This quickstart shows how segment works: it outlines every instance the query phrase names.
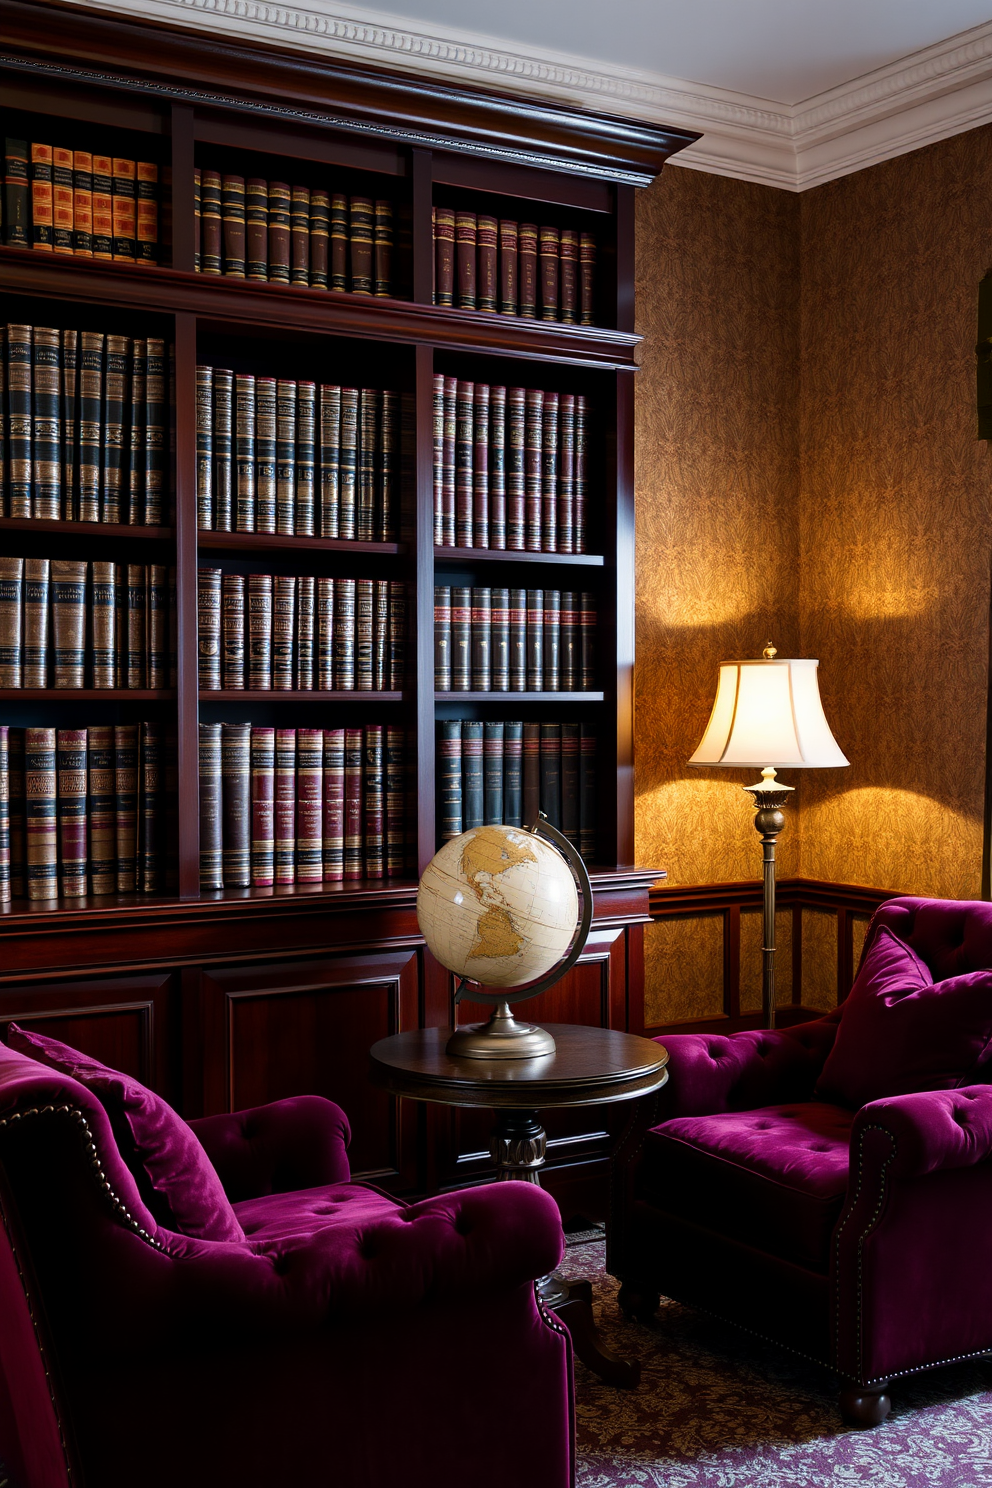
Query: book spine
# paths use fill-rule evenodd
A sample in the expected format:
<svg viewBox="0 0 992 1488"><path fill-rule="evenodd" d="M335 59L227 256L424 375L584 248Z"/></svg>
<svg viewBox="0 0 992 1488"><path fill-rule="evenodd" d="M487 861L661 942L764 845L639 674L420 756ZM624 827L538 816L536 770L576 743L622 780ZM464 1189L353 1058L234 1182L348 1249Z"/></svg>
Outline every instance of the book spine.
<svg viewBox="0 0 992 1488"><path fill-rule="evenodd" d="M300 381L297 388L297 411L295 469L295 533L300 536L315 536L315 471L316 449L316 399L317 385L310 381Z"/></svg>
<svg viewBox="0 0 992 1488"><path fill-rule="evenodd" d="M351 292L372 295L374 288L374 202L369 198L352 196L349 203Z"/></svg>
<svg viewBox="0 0 992 1488"><path fill-rule="evenodd" d="M274 883L274 792L275 770L275 729L271 727L258 727L251 730L250 746L251 758L252 827L250 860L252 886L269 887Z"/></svg>
<svg viewBox="0 0 992 1488"><path fill-rule="evenodd" d="M438 778L439 833L442 843L459 836L463 830L462 753L462 724L460 720L442 720L439 725L438 760Z"/></svg>
<svg viewBox="0 0 992 1488"><path fill-rule="evenodd" d="M508 315L517 315L518 300L518 222L510 220L500 220L499 227L500 269L499 304L500 313Z"/></svg>
<svg viewBox="0 0 992 1488"><path fill-rule="evenodd" d="M315 580L313 576L301 576L296 579L297 591L297 607L295 685L296 690L309 691L314 689L315 631Z"/></svg>
<svg viewBox="0 0 992 1488"><path fill-rule="evenodd" d="M434 586L434 638L435 648L434 683L435 691L448 692L452 691L452 593L451 586Z"/></svg>
<svg viewBox="0 0 992 1488"><path fill-rule="evenodd" d="M250 374L237 374L235 378L236 404L235 453L237 475L236 510L236 531L253 533L256 529L256 494L255 489L256 469L255 454L256 432L256 378Z"/></svg>
<svg viewBox="0 0 992 1488"><path fill-rule="evenodd" d="M472 589L464 586L453 586L451 590L451 690L455 692L466 692L471 690L472 659Z"/></svg>
<svg viewBox="0 0 992 1488"><path fill-rule="evenodd" d="M93 257L93 156L91 152L76 150L73 154L73 249L75 256Z"/></svg>
<svg viewBox="0 0 992 1488"><path fill-rule="evenodd" d="M309 287L310 279L310 191L306 185L294 184L291 189L290 208L290 283Z"/></svg>
<svg viewBox="0 0 992 1488"><path fill-rule="evenodd" d="M472 646L471 669L471 690L479 692L489 692L491 684L491 589L487 587L474 587L471 592L471 624Z"/></svg>
<svg viewBox="0 0 992 1488"><path fill-rule="evenodd" d="M24 564L24 614L23 623L24 657L23 686L27 688L45 688L48 684L48 642L50 595L50 561L46 559L25 559Z"/></svg>
<svg viewBox="0 0 992 1488"><path fill-rule="evenodd" d="M557 551L564 553L573 553L575 549L574 518L574 456L575 434L575 396L563 393L559 399L556 531Z"/></svg>
<svg viewBox="0 0 992 1488"><path fill-rule="evenodd" d="M493 692L508 692L510 688L510 589L499 587L492 589L491 610L491 640L490 647L492 680L491 685Z"/></svg>
<svg viewBox="0 0 992 1488"><path fill-rule="evenodd" d="M451 308L454 304L455 258L455 211L451 208L438 206L434 211L435 267L434 304Z"/></svg>
<svg viewBox="0 0 992 1488"><path fill-rule="evenodd" d="M146 628L147 594L147 573L144 564L127 564L127 673L125 685L129 688L143 688L148 685L147 675Z"/></svg>
<svg viewBox="0 0 992 1488"><path fill-rule="evenodd" d="M146 439L145 435L147 344L145 338L135 338L132 345L130 389L126 413L129 419L127 443L127 488L126 516L129 524L135 525L143 523L145 491L144 487Z"/></svg>
<svg viewBox="0 0 992 1488"><path fill-rule="evenodd" d="M101 498L100 521L118 524L121 520L121 481L124 451L123 429L124 401L128 383L129 337L108 334L106 341L103 411L103 454L101 474Z"/></svg>
<svg viewBox="0 0 992 1488"><path fill-rule="evenodd" d="M250 724L221 724L222 850L222 871L224 888L248 887L251 881L250 858L251 834L251 795Z"/></svg>
<svg viewBox="0 0 992 1488"><path fill-rule="evenodd" d="M526 625L527 643L527 691L543 691L544 657L544 591L530 588L527 592L527 620Z"/></svg>
<svg viewBox="0 0 992 1488"><path fill-rule="evenodd" d="M272 575L248 575L248 685L251 690L272 690L273 590Z"/></svg>
<svg viewBox="0 0 992 1488"><path fill-rule="evenodd" d="M457 506L456 493L456 456L458 399L457 395L458 381L452 377L444 377L444 432L442 510L443 546L455 547L457 526L456 513Z"/></svg>
<svg viewBox="0 0 992 1488"><path fill-rule="evenodd" d="M596 597L592 592L582 591L580 598L580 679L582 691L595 690L597 670L596 660L597 642L597 614Z"/></svg>
<svg viewBox="0 0 992 1488"><path fill-rule="evenodd" d="M280 379L277 384L276 411L276 532L292 536L295 530L296 448L296 400L297 386L294 381Z"/></svg>
<svg viewBox="0 0 992 1488"><path fill-rule="evenodd" d="M519 314L524 318L537 319L538 278L538 229L534 223L521 223L519 227L518 240L518 262Z"/></svg>
<svg viewBox="0 0 992 1488"><path fill-rule="evenodd" d="M80 340L79 397L79 422L78 429L79 451L79 520L95 522L100 521L100 496L103 392L104 334L82 331Z"/></svg>
<svg viewBox="0 0 992 1488"><path fill-rule="evenodd" d="M221 583L221 684L224 690L243 690L245 686L245 579L243 575L223 573Z"/></svg>
<svg viewBox="0 0 992 1488"><path fill-rule="evenodd" d="M559 394L549 391L544 393L542 420L541 492L541 551L557 552L558 450L558 428Z"/></svg>
<svg viewBox="0 0 992 1488"><path fill-rule="evenodd" d="M507 393L506 476L506 549L513 551L525 551L526 520L526 392L524 388L510 387Z"/></svg>
<svg viewBox="0 0 992 1488"><path fill-rule="evenodd" d="M160 227L159 222L159 167L153 162L136 161L136 261L142 266L155 266L159 260Z"/></svg>
<svg viewBox="0 0 992 1488"><path fill-rule="evenodd" d="M455 502L456 546L470 548L473 541L474 473L473 468L474 440L474 413L475 383L460 380L457 385L456 404L456 481Z"/></svg>
<svg viewBox="0 0 992 1488"><path fill-rule="evenodd" d="M246 245L245 182L244 177L232 174L224 174L222 178L221 199L223 262L223 272L227 277L246 278Z"/></svg>
<svg viewBox="0 0 992 1488"><path fill-rule="evenodd" d="M276 529L277 380L260 376L255 378L256 396L255 480L255 532L273 534Z"/></svg>
<svg viewBox="0 0 992 1488"><path fill-rule="evenodd" d="M581 667L579 644L579 594L573 591L563 591L561 598L560 625L560 681L561 691L580 691Z"/></svg>
<svg viewBox="0 0 992 1488"><path fill-rule="evenodd" d="M136 254L136 161L114 157L112 164L113 177L112 216L113 260L134 262Z"/></svg>
<svg viewBox="0 0 992 1488"><path fill-rule="evenodd" d="M596 243L592 234L581 233L580 237L579 256L579 273L580 287L579 291L580 321L581 325L595 325L595 289Z"/></svg>
<svg viewBox="0 0 992 1488"><path fill-rule="evenodd" d="M586 423L587 404L585 395L576 395L575 402L574 463L573 484L574 519L573 534L574 552L583 554L586 550Z"/></svg>
<svg viewBox="0 0 992 1488"><path fill-rule="evenodd" d="M502 552L507 546L506 463L506 401L507 389L503 386L493 386L490 391L489 454L489 548Z"/></svg>
<svg viewBox="0 0 992 1488"><path fill-rule="evenodd" d="M137 852L137 807L138 733L136 725L114 725L115 822L116 858L116 885L118 894L132 894L136 892Z"/></svg>
<svg viewBox="0 0 992 1488"><path fill-rule="evenodd" d="M268 249L269 255L268 278L270 282L290 283L291 244L291 191L287 182L269 181L268 186Z"/></svg>
<svg viewBox="0 0 992 1488"><path fill-rule="evenodd" d="M223 255L222 182L220 173L212 169L203 169L201 175L201 269L203 273L221 275L223 267Z"/></svg>
<svg viewBox="0 0 992 1488"><path fill-rule="evenodd" d="M477 307L480 311L493 313L497 312L498 276L497 272L498 256L498 225L496 217L480 214L477 219Z"/></svg>
<svg viewBox="0 0 992 1488"><path fill-rule="evenodd" d="M541 226L539 233L539 266L541 319L545 321L553 321L558 319L559 288L559 233L557 228L549 226Z"/></svg>
<svg viewBox="0 0 992 1488"><path fill-rule="evenodd" d="M202 272L202 172L200 168L194 168L194 272Z"/></svg>
<svg viewBox="0 0 992 1488"><path fill-rule="evenodd" d="M437 374L433 376L432 393L433 467L433 540L435 546L444 546L444 387L445 379L443 375Z"/></svg>
<svg viewBox="0 0 992 1488"><path fill-rule="evenodd" d="M269 209L267 180L248 177L245 184L246 244L246 277L251 280L264 282L268 280L269 247L268 240Z"/></svg>
<svg viewBox="0 0 992 1488"><path fill-rule="evenodd" d="M406 644L407 628L407 605L406 586L402 580L389 581L388 683L388 689L396 691L402 690L405 684L407 664Z"/></svg>
<svg viewBox="0 0 992 1488"><path fill-rule="evenodd" d="M36 250L51 252L53 248L53 188L52 147L45 144L33 142L30 147L31 161L30 177L31 181L32 247Z"/></svg>
<svg viewBox="0 0 992 1488"><path fill-rule="evenodd" d="M360 541L372 541L375 535L375 513L376 459L381 395L374 389L362 389L360 393L359 432L359 470L356 536Z"/></svg>
<svg viewBox="0 0 992 1488"><path fill-rule="evenodd" d="M126 565L115 564L115 577L114 653L115 659L114 684L115 688L127 688L128 615L127 570Z"/></svg>
<svg viewBox="0 0 992 1488"><path fill-rule="evenodd" d="M455 227L456 301L458 308L475 310L477 301L477 282L476 269L477 247L477 218L475 213L460 210L456 212Z"/></svg>
<svg viewBox="0 0 992 1488"><path fill-rule="evenodd" d="M520 588L510 588L509 608L510 692L524 692L527 688L527 590Z"/></svg>
<svg viewBox="0 0 992 1488"><path fill-rule="evenodd" d="M79 361L79 332L73 329L64 329L61 334L62 346L61 413L62 513L64 520L78 520L78 403Z"/></svg>
<svg viewBox="0 0 992 1488"><path fill-rule="evenodd" d="M28 156L28 142L7 137L5 141L5 163L3 209L3 244L14 247L27 248L31 245L31 225Z"/></svg>
<svg viewBox="0 0 992 1488"><path fill-rule="evenodd" d="M504 818L503 763L504 751L504 726L502 722L488 721L484 723L483 760L484 790L483 815L485 825L502 825Z"/></svg>
<svg viewBox="0 0 992 1488"><path fill-rule="evenodd" d="M557 590L544 590L544 627L543 645L544 649L543 682L543 689L547 691L560 691L560 640L561 592Z"/></svg>
<svg viewBox="0 0 992 1488"><path fill-rule="evenodd" d="M88 804L89 849L88 854L90 891L96 896L112 895L116 889L116 842L114 730L112 726L98 725L87 728Z"/></svg>
<svg viewBox="0 0 992 1488"><path fill-rule="evenodd" d="M392 271L393 233L392 206L390 200L376 198L374 210L374 279L375 295L387 298L391 293Z"/></svg>
<svg viewBox="0 0 992 1488"><path fill-rule="evenodd" d="M47 327L35 327L33 338L33 427L32 431L33 465L32 515L37 519L58 520L62 513L61 482L61 351L59 330Z"/></svg>
<svg viewBox="0 0 992 1488"><path fill-rule="evenodd" d="M341 728L324 729L323 777L324 785L322 840L323 882L340 883L344 879L345 783L345 730Z"/></svg>
<svg viewBox="0 0 992 1488"><path fill-rule="evenodd" d="M0 724L0 904L10 903L12 898L11 869L10 818L11 813L10 786L9 726Z"/></svg>
<svg viewBox="0 0 992 1488"><path fill-rule="evenodd" d="M550 824L560 830L561 824L561 725L557 723L540 723L540 808Z"/></svg>
<svg viewBox="0 0 992 1488"><path fill-rule="evenodd" d="M523 801L522 790L523 785L522 768L523 724L519 721L508 721L504 724L503 759L503 818L505 825L519 828L523 826L522 805Z"/></svg>
<svg viewBox="0 0 992 1488"><path fill-rule="evenodd" d="M297 737L295 729L277 729L275 751L274 828L274 875L276 884L288 885L296 882L296 771Z"/></svg>
<svg viewBox="0 0 992 1488"><path fill-rule="evenodd" d="M309 281L310 287L327 291L329 284L330 200L328 192L321 188L315 188L311 191L309 232L310 238L310 264Z"/></svg>
<svg viewBox="0 0 992 1488"><path fill-rule="evenodd" d="M92 158L92 243L93 257L109 261L113 256L113 164L112 157L94 154Z"/></svg>
<svg viewBox="0 0 992 1488"><path fill-rule="evenodd" d="M579 234L575 229L562 229L559 243L561 322L568 324L577 324L579 319Z"/></svg>
<svg viewBox="0 0 992 1488"><path fill-rule="evenodd" d="M196 440L197 496L197 523L200 530L212 530L214 525L212 477L214 456L213 443L213 371L211 367L198 365L196 369Z"/></svg>
<svg viewBox="0 0 992 1488"><path fill-rule="evenodd" d="M144 431L145 441L144 496L143 523L153 526L161 525L165 519L166 477L166 463L170 440L170 434L174 434L174 418L170 425L167 401L167 377L166 344L163 338L148 337L147 341Z"/></svg>
<svg viewBox="0 0 992 1488"><path fill-rule="evenodd" d="M320 389L320 536L338 538L340 521L339 494L341 422L341 387L333 385L322 385Z"/></svg>
<svg viewBox="0 0 992 1488"><path fill-rule="evenodd" d="M92 685L94 689L109 690L114 688L116 677L115 621L117 603L116 588L116 565L107 561L93 561L91 571L91 653ZM47 573L44 584L47 590Z"/></svg>
<svg viewBox="0 0 992 1488"><path fill-rule="evenodd" d="M24 560L0 555L0 688L22 688L23 655Z"/></svg>
<svg viewBox="0 0 992 1488"><path fill-rule="evenodd" d="M335 582L333 578L318 577L317 582L317 689L327 691L334 690L335 601Z"/></svg>
<svg viewBox="0 0 992 1488"><path fill-rule="evenodd" d="M473 501L471 545L476 548L485 549L489 547L489 436L490 388L488 384L476 383L474 393L473 445Z"/></svg>
<svg viewBox="0 0 992 1488"><path fill-rule="evenodd" d="M23 898L27 892L25 765L25 730L21 728L10 728L8 736L9 768L10 818L10 878L12 899Z"/></svg>
<svg viewBox="0 0 992 1488"><path fill-rule="evenodd" d="M58 895L57 855L57 815L56 732L54 728L27 727L24 731L24 780L27 888L28 899L35 901L55 899Z"/></svg>
<svg viewBox="0 0 992 1488"><path fill-rule="evenodd" d="M221 725L200 723L198 727L199 831L200 890L218 890L224 888L223 871L223 848L221 784L222 764Z"/></svg>
<svg viewBox="0 0 992 1488"><path fill-rule="evenodd" d="M15 518L30 518L32 514L33 459L32 450L32 327L28 325L7 324L6 340L7 428L8 447L9 515Z"/></svg>
<svg viewBox="0 0 992 1488"><path fill-rule="evenodd" d="M336 687L351 690L371 690L372 616L372 581L344 579L336 583L335 664Z"/></svg>
<svg viewBox="0 0 992 1488"><path fill-rule="evenodd" d="M385 875L389 878L402 877L406 868L406 843L405 810L407 763L404 729L388 726L385 733L384 776L385 804Z"/></svg>
<svg viewBox="0 0 992 1488"><path fill-rule="evenodd" d="M53 247L56 254L72 256L74 250L73 243L74 214L73 205L74 190L73 173L73 150L62 147L53 147Z"/></svg>
<svg viewBox="0 0 992 1488"><path fill-rule="evenodd" d="M151 689L165 689L169 684L169 636L168 632L169 606L168 571L166 564L148 564L147 569L147 621L146 654L146 686Z"/></svg>
<svg viewBox="0 0 992 1488"><path fill-rule="evenodd" d="M213 374L213 530L231 531L234 512L233 428L234 412L234 373L229 369L214 368Z"/></svg>
<svg viewBox="0 0 992 1488"><path fill-rule="evenodd" d="M197 574L198 638L198 686L200 690L219 690L221 686L221 635L222 571L215 568L200 568Z"/></svg>
<svg viewBox="0 0 992 1488"><path fill-rule="evenodd" d="M323 876L322 845L323 789L323 731L319 729L302 729L297 730L296 821L296 883L321 883Z"/></svg>
<svg viewBox="0 0 992 1488"><path fill-rule="evenodd" d="M597 743L596 735L589 726L580 725L580 759L579 800L580 810L579 845L582 856L588 862L594 861L596 850L597 827L596 810L596 765Z"/></svg>
<svg viewBox="0 0 992 1488"><path fill-rule="evenodd" d="M291 691L293 687L296 581L293 576L276 575L273 580L272 644L272 690Z"/></svg>
<svg viewBox="0 0 992 1488"><path fill-rule="evenodd" d="M54 688L80 688L84 687L86 568L86 562L71 560L51 560L51 573L52 617L54 636Z"/></svg>
<svg viewBox="0 0 992 1488"><path fill-rule="evenodd" d="M538 389L527 389L525 395L526 403L525 450L525 509L524 513L525 547L527 551L542 551L542 473L544 393Z"/></svg>
<svg viewBox="0 0 992 1488"><path fill-rule="evenodd" d="M375 580L374 585L373 640L372 651L372 690L377 691L387 690L388 684L389 605L389 582L385 580Z"/></svg>
<svg viewBox="0 0 992 1488"><path fill-rule="evenodd" d="M9 467L8 404L6 387L7 379L7 330L5 325L0 324L0 516L6 517L9 513Z"/></svg>
<svg viewBox="0 0 992 1488"><path fill-rule="evenodd" d="M465 832L483 826L484 820L483 722L463 719L462 726L463 823Z"/></svg>
<svg viewBox="0 0 992 1488"><path fill-rule="evenodd" d="M378 880L385 877L385 777L383 729L381 725L369 725L364 730L364 797L363 808L364 876L369 879Z"/></svg>
<svg viewBox="0 0 992 1488"><path fill-rule="evenodd" d="M400 427L400 394L393 390L383 390L381 397L381 409L377 471L376 505L377 509L377 537L379 541L392 541L397 535Z"/></svg>
<svg viewBox="0 0 992 1488"><path fill-rule="evenodd" d="M580 729L579 723L565 722L561 724L561 831L578 850L580 846Z"/></svg>
<svg viewBox="0 0 992 1488"><path fill-rule="evenodd" d="M349 235L348 226L348 199L345 194L333 193L331 197L330 284L331 290L346 291L348 287L347 278L347 270Z"/></svg>
<svg viewBox="0 0 992 1488"><path fill-rule="evenodd" d="M345 733L344 770L344 881L359 881L363 876L363 822L362 799L363 765L363 738L361 728L346 728Z"/></svg>
<svg viewBox="0 0 992 1488"><path fill-rule="evenodd" d="M359 391L352 388L342 388L339 457L339 501L338 536L343 539L354 539L356 535L356 481L358 470L358 423Z"/></svg>
<svg viewBox="0 0 992 1488"><path fill-rule="evenodd" d="M155 894L163 887L165 820L165 741L161 724L143 721L140 726L139 823L136 878L138 893Z"/></svg>

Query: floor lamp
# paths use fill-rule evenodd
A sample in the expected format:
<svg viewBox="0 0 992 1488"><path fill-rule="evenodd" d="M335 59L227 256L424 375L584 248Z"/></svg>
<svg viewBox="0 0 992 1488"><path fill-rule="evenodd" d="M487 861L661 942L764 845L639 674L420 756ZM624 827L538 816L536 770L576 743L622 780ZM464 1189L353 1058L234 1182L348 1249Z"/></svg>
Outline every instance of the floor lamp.
<svg viewBox="0 0 992 1488"><path fill-rule="evenodd" d="M775 842L784 825L783 809L792 787L776 782L776 768L843 767L849 763L834 739L822 709L817 680L817 659L778 659L776 650L769 642L760 659L721 664L716 698L703 739L688 763L699 767L761 768L762 780L743 788L752 796L756 812L755 825L761 839L764 863L762 989L764 1027L773 1028L775 1022Z"/></svg>

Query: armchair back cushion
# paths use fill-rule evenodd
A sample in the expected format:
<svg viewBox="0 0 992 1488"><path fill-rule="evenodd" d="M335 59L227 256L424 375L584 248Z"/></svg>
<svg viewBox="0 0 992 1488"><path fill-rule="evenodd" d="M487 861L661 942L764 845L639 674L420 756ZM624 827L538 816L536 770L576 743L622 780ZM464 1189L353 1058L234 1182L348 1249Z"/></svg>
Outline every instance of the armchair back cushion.
<svg viewBox="0 0 992 1488"><path fill-rule="evenodd" d="M853 988L844 1004L836 1036L814 1090L817 1098L856 1109L871 1101L915 1092L947 1089L982 1078L976 1072L988 1056L992 1034L992 970L972 970L935 983L927 963L887 925L880 925L867 948Z"/></svg>
<svg viewBox="0 0 992 1488"><path fill-rule="evenodd" d="M106 1112L120 1154L132 1175L143 1201L161 1227L193 1238L220 1241L244 1241L244 1234L212 1163L191 1128L167 1103L130 1076L111 1069L67 1045L11 1023L8 1032L8 1046L87 1087L100 1102Z"/></svg>

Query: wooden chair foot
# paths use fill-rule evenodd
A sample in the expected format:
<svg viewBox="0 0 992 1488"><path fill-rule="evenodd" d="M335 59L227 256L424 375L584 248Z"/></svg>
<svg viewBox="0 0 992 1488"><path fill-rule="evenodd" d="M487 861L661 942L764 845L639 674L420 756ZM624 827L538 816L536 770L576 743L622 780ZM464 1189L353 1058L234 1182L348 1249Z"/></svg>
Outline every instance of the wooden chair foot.
<svg viewBox="0 0 992 1488"><path fill-rule="evenodd" d="M571 1287L569 1299L555 1307L555 1313L569 1330L575 1355L594 1373L605 1382L621 1388L636 1388L640 1382L641 1368L639 1361L622 1359L604 1344L598 1336L591 1307L582 1292L580 1282L578 1293L575 1286Z"/></svg>
<svg viewBox="0 0 992 1488"><path fill-rule="evenodd" d="M878 1426L886 1420L892 1408L892 1402L888 1390L888 1381L871 1386L846 1388L841 1391L839 1402L843 1420L850 1425L865 1428Z"/></svg>
<svg viewBox="0 0 992 1488"><path fill-rule="evenodd" d="M644 1292L625 1283L621 1287L617 1299L619 1307L627 1318L648 1325L653 1321L660 1302L660 1294L656 1292Z"/></svg>

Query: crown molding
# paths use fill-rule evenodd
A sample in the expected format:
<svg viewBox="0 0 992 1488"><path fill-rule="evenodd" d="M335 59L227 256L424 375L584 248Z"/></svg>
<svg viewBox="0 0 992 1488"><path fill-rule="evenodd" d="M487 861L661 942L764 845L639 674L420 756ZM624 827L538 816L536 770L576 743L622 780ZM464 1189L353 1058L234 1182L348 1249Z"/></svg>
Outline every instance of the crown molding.
<svg viewBox="0 0 992 1488"><path fill-rule="evenodd" d="M451 26L414 27L408 19L355 6L271 3L267 0L70 0L86 7L139 17L328 57L372 61L377 66L527 95L702 133L704 137L672 157L675 164L799 192L992 120L992 22L988 22L792 106L643 70L593 63L589 59L532 47L514 48L503 41Z"/></svg>

